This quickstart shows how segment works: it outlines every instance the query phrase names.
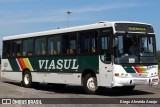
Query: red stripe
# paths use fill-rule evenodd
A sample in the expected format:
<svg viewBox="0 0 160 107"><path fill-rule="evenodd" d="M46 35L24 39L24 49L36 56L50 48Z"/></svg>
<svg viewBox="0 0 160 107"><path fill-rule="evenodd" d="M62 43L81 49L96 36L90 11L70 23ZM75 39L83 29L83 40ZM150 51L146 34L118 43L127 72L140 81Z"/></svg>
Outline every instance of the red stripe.
<svg viewBox="0 0 160 107"><path fill-rule="evenodd" d="M20 65L22 70L24 70L26 67L25 62L24 64L23 58L18 58L18 61Z"/></svg>
<svg viewBox="0 0 160 107"><path fill-rule="evenodd" d="M134 66L134 69L139 73L143 73L140 67L138 66Z"/></svg>

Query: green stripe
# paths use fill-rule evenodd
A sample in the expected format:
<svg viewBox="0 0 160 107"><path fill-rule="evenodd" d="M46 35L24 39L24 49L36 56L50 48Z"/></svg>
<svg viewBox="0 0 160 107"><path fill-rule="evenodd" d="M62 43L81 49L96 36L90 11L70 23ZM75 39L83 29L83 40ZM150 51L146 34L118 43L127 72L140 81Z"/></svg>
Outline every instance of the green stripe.
<svg viewBox="0 0 160 107"><path fill-rule="evenodd" d="M48 63L48 67L53 59L55 61L55 65L59 59L77 59L76 65L78 64L79 66L77 70L72 70L71 68L67 69L64 69L63 67L62 71L57 69L50 69L49 72L69 72L67 73L76 72L82 72L86 69L90 69L96 72L98 72L99 68L99 56L97 55L81 55L77 56L75 55L69 56L65 55L67 56L63 55L65 56L49 56L45 57L47 56L31 57L29 59L31 64L34 70L36 69L36 71L43 72L45 71L46 72L49 70L44 69L44 65L42 69L39 69L39 62L37 61L42 60L49 60ZM71 67L73 63L72 61L71 65Z"/></svg>
<svg viewBox="0 0 160 107"><path fill-rule="evenodd" d="M37 56L28 57L28 58L33 69L33 71L40 72L59 72L72 73L76 73L74 72L80 73L84 71L85 70L92 70L97 73L98 73L99 69L99 56L97 55L78 55L80 56L74 55L65 55L67 56L63 55L65 56L39 56L35 57ZM15 71L20 71L19 68L18 64L17 63L16 58L13 58L9 59L10 64L14 72ZM61 63L63 67L61 68L63 69L59 69L56 67L60 65L58 65L58 60L63 60ZM54 65L55 65L55 67L51 69L50 67L49 69L50 64L52 68L53 66ZM72 69L72 67L78 67L78 69ZM68 67L70 67L66 69L64 66L64 64ZM64 63L64 59L66 62L67 60L67 64L65 63ZM53 63L51 62L54 62L54 64ZM41 69L40 67L41 64ZM74 62L73 60L74 58ZM43 59L43 63L42 61ZM42 62L39 62L40 61Z"/></svg>
<svg viewBox="0 0 160 107"><path fill-rule="evenodd" d="M19 67L17 63L16 58L10 58L9 61L13 71L20 71Z"/></svg>
<svg viewBox="0 0 160 107"><path fill-rule="evenodd" d="M123 67L127 73L136 73L134 69L133 70L132 66L123 66Z"/></svg>
<svg viewBox="0 0 160 107"><path fill-rule="evenodd" d="M78 71L81 72L82 72L86 69L90 69L96 72L98 72L99 68L99 59L98 55L93 55L87 56L88 55L84 56L79 56L78 59L79 68Z"/></svg>

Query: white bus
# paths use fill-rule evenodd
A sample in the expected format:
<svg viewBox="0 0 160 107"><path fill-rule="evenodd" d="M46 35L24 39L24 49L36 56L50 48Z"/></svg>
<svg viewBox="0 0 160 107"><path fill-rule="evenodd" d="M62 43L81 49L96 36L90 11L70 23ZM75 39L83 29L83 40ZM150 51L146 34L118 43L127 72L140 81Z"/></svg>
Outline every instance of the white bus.
<svg viewBox="0 0 160 107"><path fill-rule="evenodd" d="M24 87L30 87L36 83L40 82L60 84L77 85L83 86L85 91L90 94L95 94L100 87L106 87L117 88L122 89L126 91L130 91L134 89L135 85L142 84L154 85L158 84L159 80L158 73L158 68L156 56L156 45L155 34L153 28L150 24L141 23L137 22L100 22L95 24L73 27L40 32L31 33L11 36L5 37L3 39L3 46L1 70L1 76L8 79L22 82Z"/></svg>

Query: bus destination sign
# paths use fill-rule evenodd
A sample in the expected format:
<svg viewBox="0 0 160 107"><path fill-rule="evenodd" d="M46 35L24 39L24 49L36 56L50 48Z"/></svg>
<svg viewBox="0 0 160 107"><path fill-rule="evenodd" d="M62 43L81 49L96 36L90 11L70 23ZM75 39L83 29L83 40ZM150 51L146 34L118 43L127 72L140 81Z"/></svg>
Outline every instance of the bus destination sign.
<svg viewBox="0 0 160 107"><path fill-rule="evenodd" d="M140 31L143 32L141 31L146 32L146 28L144 27L135 27L132 26L128 27L128 30L131 31Z"/></svg>
<svg viewBox="0 0 160 107"><path fill-rule="evenodd" d="M115 26L115 30L118 31L131 32L141 32L150 33L154 33L153 27L150 25L145 24L133 23L116 23Z"/></svg>

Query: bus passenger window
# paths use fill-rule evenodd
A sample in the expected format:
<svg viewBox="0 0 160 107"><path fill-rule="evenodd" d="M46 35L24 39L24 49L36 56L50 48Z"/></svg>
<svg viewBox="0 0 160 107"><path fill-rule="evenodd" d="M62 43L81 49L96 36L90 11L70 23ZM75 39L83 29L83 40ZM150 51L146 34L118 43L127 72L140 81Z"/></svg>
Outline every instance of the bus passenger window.
<svg viewBox="0 0 160 107"><path fill-rule="evenodd" d="M23 41L23 54L22 52L23 56L32 56L33 54L33 39L27 39Z"/></svg>
<svg viewBox="0 0 160 107"><path fill-rule="evenodd" d="M62 53L61 52L61 36L54 36L56 37L52 37L48 38L48 54L50 55L54 55Z"/></svg>
<svg viewBox="0 0 160 107"><path fill-rule="evenodd" d="M35 54L38 55L46 55L46 38L39 38L35 40Z"/></svg>
<svg viewBox="0 0 160 107"><path fill-rule="evenodd" d="M75 34L71 34L70 37L69 44L69 48L67 52L69 54L75 54L77 49L77 39L76 32Z"/></svg>
<svg viewBox="0 0 160 107"><path fill-rule="evenodd" d="M92 37L92 53L95 53L97 50L97 35L93 36Z"/></svg>
<svg viewBox="0 0 160 107"><path fill-rule="evenodd" d="M4 42L3 43L3 58L5 58L10 57L11 53L11 41L6 41Z"/></svg>
<svg viewBox="0 0 160 107"><path fill-rule="evenodd" d="M86 36L84 39L84 51L85 53L90 52L92 52L92 36Z"/></svg>
<svg viewBox="0 0 160 107"><path fill-rule="evenodd" d="M93 32L86 32L80 33L79 40L79 45L80 43L79 50L78 48L79 53L95 53L97 50L96 51L97 47L97 35L95 31Z"/></svg>
<svg viewBox="0 0 160 107"><path fill-rule="evenodd" d="M69 51L69 35L65 35L67 34L63 35L62 42L62 53L65 54L69 54L68 49Z"/></svg>
<svg viewBox="0 0 160 107"><path fill-rule="evenodd" d="M16 40L18 41L12 41L12 57L19 56L21 56L21 48L22 44L21 40Z"/></svg>

